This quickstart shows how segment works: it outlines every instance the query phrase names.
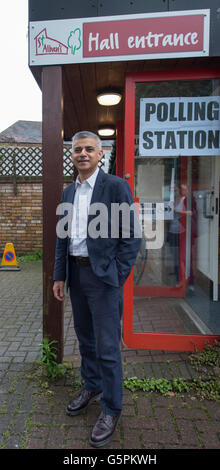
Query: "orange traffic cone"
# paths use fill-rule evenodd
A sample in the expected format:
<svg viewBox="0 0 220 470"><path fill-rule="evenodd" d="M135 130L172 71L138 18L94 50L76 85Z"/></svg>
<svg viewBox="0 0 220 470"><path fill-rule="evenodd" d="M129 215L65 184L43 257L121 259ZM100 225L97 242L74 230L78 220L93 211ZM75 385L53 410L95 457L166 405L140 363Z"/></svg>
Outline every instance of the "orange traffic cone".
<svg viewBox="0 0 220 470"><path fill-rule="evenodd" d="M12 243L6 243L2 259L0 267L0 272L1 270L8 271L20 271L20 268L17 262L14 246Z"/></svg>

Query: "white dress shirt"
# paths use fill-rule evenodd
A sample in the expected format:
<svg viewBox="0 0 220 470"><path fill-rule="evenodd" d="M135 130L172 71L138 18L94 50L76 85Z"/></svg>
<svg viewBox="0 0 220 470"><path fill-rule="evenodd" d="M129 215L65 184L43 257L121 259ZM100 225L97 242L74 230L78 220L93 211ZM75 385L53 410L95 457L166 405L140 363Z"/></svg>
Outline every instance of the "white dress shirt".
<svg viewBox="0 0 220 470"><path fill-rule="evenodd" d="M91 201L93 191L96 180L99 171L98 167L93 174L87 179L81 183L78 176L75 183L76 187L74 201L71 236L69 248L69 254L75 256L82 256L87 257L88 253L86 240L87 236L87 228L89 208Z"/></svg>

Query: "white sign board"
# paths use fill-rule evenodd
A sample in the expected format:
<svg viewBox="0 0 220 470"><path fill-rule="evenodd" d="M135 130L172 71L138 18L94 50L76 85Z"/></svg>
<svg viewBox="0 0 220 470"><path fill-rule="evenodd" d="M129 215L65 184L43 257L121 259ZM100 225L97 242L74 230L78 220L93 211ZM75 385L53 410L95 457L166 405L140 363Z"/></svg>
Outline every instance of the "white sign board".
<svg viewBox="0 0 220 470"><path fill-rule="evenodd" d="M177 156L181 155L185 156L196 155L220 155L220 96L210 96L208 97L195 97L141 98L140 104L139 143L139 156Z"/></svg>
<svg viewBox="0 0 220 470"><path fill-rule="evenodd" d="M64 64L90 62L140 60L176 57L188 57L209 56L210 9L201 9L199 10L188 10L173 12L160 12L147 14L125 15L117 15L109 17L79 18L30 22L29 27L29 66Z"/></svg>

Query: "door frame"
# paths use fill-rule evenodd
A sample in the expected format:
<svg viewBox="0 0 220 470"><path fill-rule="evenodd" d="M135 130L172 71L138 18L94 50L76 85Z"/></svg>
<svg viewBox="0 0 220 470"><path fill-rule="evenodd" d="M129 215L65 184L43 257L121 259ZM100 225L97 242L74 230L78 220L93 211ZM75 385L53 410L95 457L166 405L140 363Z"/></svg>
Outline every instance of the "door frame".
<svg viewBox="0 0 220 470"><path fill-rule="evenodd" d="M155 71L132 73L127 74L125 80L125 117L124 140L124 178L127 180L134 195L134 147L135 125L135 83L155 81L162 81L204 79L209 79L220 78L220 68L209 69L190 69L162 71L155 72ZM207 343L212 344L220 339L220 335L198 335L166 333L133 332L133 295L134 291L133 280L133 268L124 286L124 304L123 327L123 342L126 347L142 349L184 351L201 351ZM158 287L153 287L151 291L157 296L162 294L162 290L158 291Z"/></svg>
<svg viewBox="0 0 220 470"><path fill-rule="evenodd" d="M220 159L215 156L214 179L213 183L214 189L213 187L214 192L213 197L214 195L213 204L213 223L214 227L213 231L212 250L212 270L213 292L213 301L216 301L218 298L218 285L220 281L218 278L219 266L219 256L216 257L215 250L219 251L219 200L220 178Z"/></svg>

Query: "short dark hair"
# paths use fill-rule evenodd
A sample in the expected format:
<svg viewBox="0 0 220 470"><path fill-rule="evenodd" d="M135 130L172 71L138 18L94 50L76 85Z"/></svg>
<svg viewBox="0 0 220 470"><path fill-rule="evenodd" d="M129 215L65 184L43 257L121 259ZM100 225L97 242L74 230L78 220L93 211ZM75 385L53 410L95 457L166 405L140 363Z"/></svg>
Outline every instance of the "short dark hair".
<svg viewBox="0 0 220 470"><path fill-rule="evenodd" d="M75 144L76 140L90 137L91 138L96 139L98 148L100 151L102 147L102 143L101 140L98 135L90 131L80 131L76 133L75 133L73 137L72 138L72 149L73 151L74 142Z"/></svg>

